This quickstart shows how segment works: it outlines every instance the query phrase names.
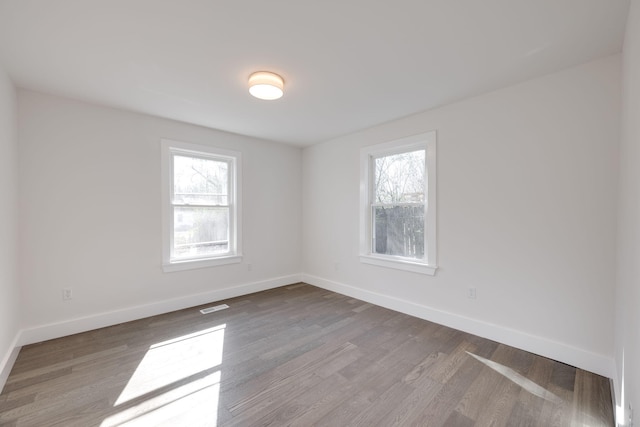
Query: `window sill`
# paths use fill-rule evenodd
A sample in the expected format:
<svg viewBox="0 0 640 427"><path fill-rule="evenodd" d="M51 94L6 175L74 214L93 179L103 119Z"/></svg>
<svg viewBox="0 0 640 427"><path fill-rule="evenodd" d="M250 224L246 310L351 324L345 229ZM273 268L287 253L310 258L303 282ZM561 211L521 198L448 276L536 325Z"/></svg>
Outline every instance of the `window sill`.
<svg viewBox="0 0 640 427"><path fill-rule="evenodd" d="M163 263L162 267L164 272L170 272L187 270L211 267L230 264L240 263L242 260L242 255L231 255L233 256L228 256L208 259L188 260L170 263Z"/></svg>
<svg viewBox="0 0 640 427"><path fill-rule="evenodd" d="M438 267L422 263L409 261L401 259L396 259L372 255L360 255L360 261L364 263L389 268L397 269L422 274L434 276Z"/></svg>

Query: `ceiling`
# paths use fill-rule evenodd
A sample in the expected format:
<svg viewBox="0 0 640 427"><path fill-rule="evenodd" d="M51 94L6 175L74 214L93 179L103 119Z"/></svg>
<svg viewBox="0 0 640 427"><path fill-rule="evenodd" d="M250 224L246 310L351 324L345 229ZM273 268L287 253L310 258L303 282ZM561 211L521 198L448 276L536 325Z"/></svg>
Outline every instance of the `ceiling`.
<svg viewBox="0 0 640 427"><path fill-rule="evenodd" d="M17 86L246 135L305 146L621 51L629 0L323 0L0 0L0 62ZM261 70L274 71L285 78L285 96L276 102L252 99L246 87L249 74Z"/></svg>

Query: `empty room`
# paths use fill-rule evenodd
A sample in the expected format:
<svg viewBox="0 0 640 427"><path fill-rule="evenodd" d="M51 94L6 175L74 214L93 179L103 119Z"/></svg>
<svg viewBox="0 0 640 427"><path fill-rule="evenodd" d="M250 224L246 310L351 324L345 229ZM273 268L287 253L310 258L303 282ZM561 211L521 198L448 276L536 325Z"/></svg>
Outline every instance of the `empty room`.
<svg viewBox="0 0 640 427"><path fill-rule="evenodd" d="M640 403L640 89L640 4L631 0L425 0L320 2L187 0L0 0L0 426L449 426L633 426Z"/></svg>

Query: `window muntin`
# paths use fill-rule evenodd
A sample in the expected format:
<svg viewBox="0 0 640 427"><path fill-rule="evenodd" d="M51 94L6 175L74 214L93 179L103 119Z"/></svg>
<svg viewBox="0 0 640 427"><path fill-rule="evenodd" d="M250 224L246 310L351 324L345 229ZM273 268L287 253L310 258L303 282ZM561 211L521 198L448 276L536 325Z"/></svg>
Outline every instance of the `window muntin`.
<svg viewBox="0 0 640 427"><path fill-rule="evenodd" d="M360 260L365 263L433 275L437 269L436 254L436 132L429 132L385 143L361 148L361 185Z"/></svg>
<svg viewBox="0 0 640 427"><path fill-rule="evenodd" d="M217 265L240 261L240 224L238 220L240 213L240 184L239 179L240 153L173 141L163 140L163 182L166 186L164 192L163 225L164 257L163 266L166 271Z"/></svg>

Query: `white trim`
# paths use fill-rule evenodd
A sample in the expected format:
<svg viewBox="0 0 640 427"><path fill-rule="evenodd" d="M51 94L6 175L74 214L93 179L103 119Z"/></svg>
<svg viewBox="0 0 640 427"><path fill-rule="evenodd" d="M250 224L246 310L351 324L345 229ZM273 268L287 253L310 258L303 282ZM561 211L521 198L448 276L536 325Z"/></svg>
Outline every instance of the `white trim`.
<svg viewBox="0 0 640 427"><path fill-rule="evenodd" d="M129 307L99 314L31 327L23 330L18 345L25 345L70 335L117 324L182 309L215 302L248 294L300 282L302 274L292 274L292 275L277 277L261 281L231 286L226 288L211 291L147 304Z"/></svg>
<svg viewBox="0 0 640 427"><path fill-rule="evenodd" d="M437 267L422 263L399 258L395 259L387 257L372 255L360 255L360 261L363 263L379 266L403 270L422 274L435 275Z"/></svg>
<svg viewBox="0 0 640 427"><path fill-rule="evenodd" d="M162 264L164 272L168 272L210 267L240 262L242 257L242 152L224 149L206 145L202 145L161 138L161 195L162 205L161 209L162 217ZM173 209L169 209L172 200L173 164L171 160L174 154L181 154L204 158L215 158L227 160L230 166L228 199L229 209L229 237L230 243L229 252L225 253L220 256L212 256L208 258L202 258L171 261L171 249L173 245L173 235L171 231L171 226L173 222Z"/></svg>
<svg viewBox="0 0 640 427"><path fill-rule="evenodd" d="M427 141L426 165L427 169L427 204L426 208L427 212L427 222L425 231L425 235L427 240L425 247L427 254L427 265L434 267L434 275L438 265L437 258L437 171L436 167L437 161L437 157L436 146L437 136L435 131L430 132L430 137Z"/></svg>
<svg viewBox="0 0 640 427"><path fill-rule="evenodd" d="M360 153L360 258L361 262L389 268L404 270L423 274L434 275L437 269L437 199L436 146L437 136L436 131L431 131L376 145L362 147ZM408 261L404 259L372 253L371 245L372 235L372 223L370 201L372 189L372 158L406 152L419 149L425 149L425 172L426 177L425 190L427 197L425 204L425 259Z"/></svg>
<svg viewBox="0 0 640 427"><path fill-rule="evenodd" d="M207 259L201 259L180 261L162 265L163 271L168 272L180 271L218 266L239 263L242 261L242 256L238 255L239 256L229 256Z"/></svg>
<svg viewBox="0 0 640 427"><path fill-rule="evenodd" d="M465 316L440 310L413 302L325 279L313 275L303 274L302 281L306 283L339 293L390 309L492 340L546 357L610 378L614 375L613 358L542 337L498 325L476 320Z"/></svg>
<svg viewBox="0 0 640 427"><path fill-rule="evenodd" d="M613 402L614 421L616 426L621 425L622 420L618 420L618 412L617 408L622 405L620 393L621 393L621 385L617 367L617 361L614 359L612 362L611 390Z"/></svg>
<svg viewBox="0 0 640 427"><path fill-rule="evenodd" d="M15 337L10 346L7 352L0 363L0 393L2 392L15 362L18 356L19 352L21 348L18 344L21 339L21 332L18 332Z"/></svg>
<svg viewBox="0 0 640 427"><path fill-rule="evenodd" d="M611 383L613 406L615 425L621 427L625 426L629 416L629 406L628 385L624 385L624 378L619 377L618 362L615 358L612 363L612 367L613 375L610 381ZM625 376L626 365L628 362L624 360L624 351L623 356L621 374ZM627 390L623 390L624 386Z"/></svg>
<svg viewBox="0 0 640 427"><path fill-rule="evenodd" d="M312 285L453 328L556 360L613 379L616 403L620 404L618 394L619 380L613 358L598 354L562 343L501 326L436 309L409 301L306 274L300 273L230 287L213 291L152 303L70 320L31 327L20 331L16 336L9 350L0 364L0 392L4 385L22 346L133 320L200 305L300 282L304 282Z"/></svg>

